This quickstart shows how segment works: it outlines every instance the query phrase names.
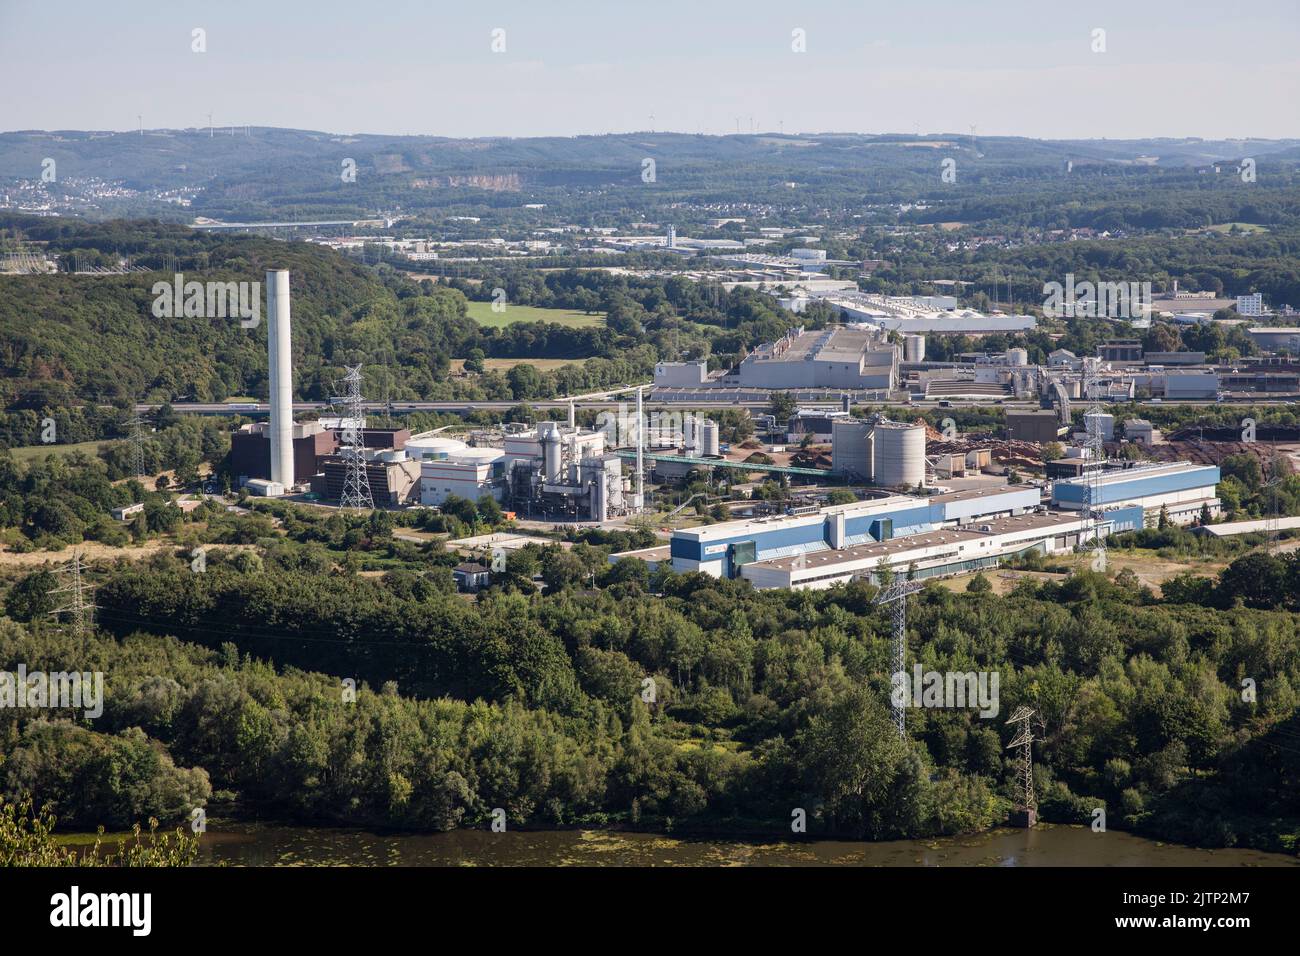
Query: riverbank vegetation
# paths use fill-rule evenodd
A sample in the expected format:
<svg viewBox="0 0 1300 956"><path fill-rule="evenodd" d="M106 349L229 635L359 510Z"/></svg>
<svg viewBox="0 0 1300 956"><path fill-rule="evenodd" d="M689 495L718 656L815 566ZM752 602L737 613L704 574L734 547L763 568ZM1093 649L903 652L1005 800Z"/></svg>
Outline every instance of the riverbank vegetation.
<svg viewBox="0 0 1300 956"><path fill-rule="evenodd" d="M105 674L104 712L98 719L0 709L1 785L12 800L35 795L72 827L153 816L177 820L195 804L308 823L435 829L486 825L499 807L512 826L629 825L789 836L796 811L807 813L808 832L880 839L982 830L1006 821L1017 794L1007 718L1021 704L1037 711L1034 775L1041 815L1048 821L1088 823L1104 807L1109 827L1191 844L1295 851L1300 815L1295 779L1300 766L1299 560L1255 554L1236 559L1218 578L1188 579L1158 599L1132 576L1078 573L1059 581L1022 580L1008 595L926 586L909 609L909 660L926 670L999 673L998 715L957 708L909 708L907 740L897 738L889 712L889 625L865 582L820 592L754 591L746 583L659 571L628 559L592 577L572 554L545 549L474 602L452 593L436 568L364 577L335 562L297 566L291 556L314 545L283 539L274 555L210 560L204 574L171 553L101 568L96 575L99 630L82 638L15 605L0 626L0 669L99 670Z"/></svg>

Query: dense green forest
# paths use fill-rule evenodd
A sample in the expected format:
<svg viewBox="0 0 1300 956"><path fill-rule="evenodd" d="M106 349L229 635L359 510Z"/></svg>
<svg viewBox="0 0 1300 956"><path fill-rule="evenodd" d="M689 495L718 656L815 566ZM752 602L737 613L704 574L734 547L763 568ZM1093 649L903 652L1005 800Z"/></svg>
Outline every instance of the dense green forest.
<svg viewBox="0 0 1300 956"><path fill-rule="evenodd" d="M153 283L180 271L189 279L261 282L267 267L292 270L296 397L323 401L337 392L341 366L361 362L368 395L391 400L527 400L599 388L647 377L656 361L719 351L731 361L755 343L781 335L792 322L769 298L749 290L706 295L685 281L650 282L588 271L502 278L515 303L543 305L534 286L546 290L545 303L609 313L609 320L595 328L572 328L545 322L518 322L501 329L480 326L466 315L465 282L453 289L430 281L414 282L386 266L375 270L319 246L251 238L215 237L153 222L93 224L20 218L0 221L63 255L82 247L111 251L157 271L115 276L0 276L0 397L8 411L58 409L80 402L211 401L267 394L266 323L250 329L231 319L155 318L151 312ZM466 378L449 376L451 358L573 358L573 364L542 372L531 366L505 374L491 370Z"/></svg>
<svg viewBox="0 0 1300 956"><path fill-rule="evenodd" d="M650 576L641 562L625 561L593 591L577 577L552 576L545 594L518 591L509 578L472 604L408 571L377 579L213 559L204 575L165 552L134 566L121 562L96 574L101 630L82 638L14 605L0 626L0 668L101 670L106 680L104 715L49 722L12 709L0 713L4 788L12 800L36 793L72 826L181 815L198 803L300 821L441 829L482 824L495 806L505 808L513 826L615 823L787 834L792 808L807 808L813 832L881 838L975 831L1004 821L1015 793L1006 716L1022 703L1038 710L1035 780L1044 819L1084 823L1103 805L1111 827L1202 845L1246 845L1294 851L1300 820L1297 796L1300 560L1255 554L1239 559L1218 579L1190 579L1160 601L1128 574L1110 579L1084 571L1057 582L1023 581L1005 598L973 585L965 595L929 584L909 612L909 658L932 670L995 671L1002 677L998 719L962 709L911 709L907 741L897 739L888 712L889 621L870 603L876 589L862 582L821 592L755 591L745 583L663 572ZM343 694L342 676L362 681L354 703ZM653 703L642 698L647 676L654 681Z"/></svg>

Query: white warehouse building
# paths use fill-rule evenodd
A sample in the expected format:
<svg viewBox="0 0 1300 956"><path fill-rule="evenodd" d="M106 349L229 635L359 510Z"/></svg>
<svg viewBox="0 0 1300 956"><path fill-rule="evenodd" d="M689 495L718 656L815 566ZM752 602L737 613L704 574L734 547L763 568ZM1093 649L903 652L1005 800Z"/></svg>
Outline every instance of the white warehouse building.
<svg viewBox="0 0 1300 956"><path fill-rule="evenodd" d="M887 342L880 333L864 329L835 328L807 331L799 326L776 342L759 345L739 365L739 384L743 387L779 389L828 388L891 390L898 386L899 349Z"/></svg>

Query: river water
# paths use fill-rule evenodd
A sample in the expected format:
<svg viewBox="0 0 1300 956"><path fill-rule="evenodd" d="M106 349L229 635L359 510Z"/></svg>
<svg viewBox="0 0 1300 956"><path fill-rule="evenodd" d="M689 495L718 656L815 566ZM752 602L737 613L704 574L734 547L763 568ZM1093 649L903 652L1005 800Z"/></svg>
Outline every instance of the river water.
<svg viewBox="0 0 1300 956"><path fill-rule="evenodd" d="M869 843L826 840L778 842L747 842L731 839L704 839L635 832L584 830L491 833L481 829L428 834L384 834L355 830L211 821L201 841L200 865L281 866L344 865L363 866L841 866L905 867L922 866L1297 866L1300 858L1242 849L1207 850L1156 842L1117 831L1094 833L1089 827L1041 824L1033 830L1001 829L966 837Z"/></svg>

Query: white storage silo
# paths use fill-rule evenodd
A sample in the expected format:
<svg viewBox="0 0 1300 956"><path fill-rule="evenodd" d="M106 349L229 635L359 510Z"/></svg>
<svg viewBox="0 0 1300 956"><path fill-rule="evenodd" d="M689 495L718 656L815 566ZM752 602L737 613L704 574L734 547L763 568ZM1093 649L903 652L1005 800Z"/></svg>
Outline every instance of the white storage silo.
<svg viewBox="0 0 1300 956"><path fill-rule="evenodd" d="M872 422L860 419L841 419L832 421L832 471L862 481L872 481L874 476Z"/></svg>
<svg viewBox="0 0 1300 956"><path fill-rule="evenodd" d="M718 457L720 454L719 427L717 423L711 420L703 420L699 427L699 438L700 454L704 457Z"/></svg>
<svg viewBox="0 0 1300 956"><path fill-rule="evenodd" d="M876 425L874 436L874 479L876 484L885 487L913 487L924 482L926 438L924 425L888 422L881 422Z"/></svg>
<svg viewBox="0 0 1300 956"><path fill-rule="evenodd" d="M924 361L926 341L924 336L920 335L907 335L904 339L904 359L906 362L913 363Z"/></svg>
<svg viewBox="0 0 1300 956"><path fill-rule="evenodd" d="M1028 354L1026 349L1018 347L1007 349L1006 355L1009 365L1019 367L1028 365Z"/></svg>
<svg viewBox="0 0 1300 956"><path fill-rule="evenodd" d="M464 442L457 439L432 433L424 433L408 439L404 446L409 459L419 461L426 458L437 459L445 459L450 455L464 450L468 447Z"/></svg>

